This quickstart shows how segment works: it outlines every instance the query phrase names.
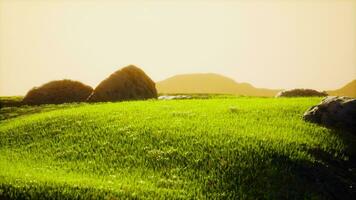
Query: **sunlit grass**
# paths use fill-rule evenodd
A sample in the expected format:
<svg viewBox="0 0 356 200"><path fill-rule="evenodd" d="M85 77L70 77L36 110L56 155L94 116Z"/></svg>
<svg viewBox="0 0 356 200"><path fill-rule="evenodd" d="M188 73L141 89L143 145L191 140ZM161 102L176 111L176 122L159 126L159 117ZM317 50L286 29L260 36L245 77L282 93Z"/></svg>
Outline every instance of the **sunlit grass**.
<svg viewBox="0 0 356 200"><path fill-rule="evenodd" d="M16 198L26 197L39 198L81 198L85 199L110 198L236 198L244 199L267 198L305 198L322 197L309 184L308 180L297 172L301 165L307 168L321 162L312 152L316 149L325 152L336 159L345 160L345 142L331 130L302 121L302 114L309 107L319 102L321 98L301 98L283 99L242 97L238 98L195 100L158 101L143 101L112 103L84 104L72 106L52 106L55 110L32 114L0 121L0 193Z"/></svg>

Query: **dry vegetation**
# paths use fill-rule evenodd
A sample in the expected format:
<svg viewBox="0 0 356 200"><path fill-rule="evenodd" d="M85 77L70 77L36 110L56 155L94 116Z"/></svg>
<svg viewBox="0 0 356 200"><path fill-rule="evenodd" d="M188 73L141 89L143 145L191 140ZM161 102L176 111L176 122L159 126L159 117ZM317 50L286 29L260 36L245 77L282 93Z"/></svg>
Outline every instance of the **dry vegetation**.
<svg viewBox="0 0 356 200"><path fill-rule="evenodd" d="M57 81L52 81L43 85L39 87L36 87L30 90L24 98L23 101L24 104L32 105L49 104L56 104L76 102L81 102L85 101L92 92L92 88L80 82L71 80L59 80Z"/></svg>
<svg viewBox="0 0 356 200"><path fill-rule="evenodd" d="M285 90L280 92L275 96L280 97L323 97L328 95L325 91L321 92L311 89L294 89L290 90Z"/></svg>
<svg viewBox="0 0 356 200"><path fill-rule="evenodd" d="M148 99L153 98L157 98L157 91L154 83L142 70L135 66L131 65L115 72L106 79L99 84L95 89L93 93L88 100L92 102L117 101L128 100Z"/></svg>

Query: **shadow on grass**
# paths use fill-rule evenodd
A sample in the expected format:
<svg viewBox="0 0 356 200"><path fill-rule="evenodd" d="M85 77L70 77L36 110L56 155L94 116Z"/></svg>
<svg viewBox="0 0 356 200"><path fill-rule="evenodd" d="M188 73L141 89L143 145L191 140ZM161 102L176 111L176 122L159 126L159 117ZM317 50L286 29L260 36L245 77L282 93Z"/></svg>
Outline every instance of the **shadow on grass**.
<svg viewBox="0 0 356 200"><path fill-rule="evenodd" d="M221 199L251 199L251 197L259 199L314 199L351 200L356 199L356 157L355 151L356 137L350 133L337 130L333 130L333 134L338 134L344 141L344 143L347 147L344 154L347 159L338 158L331 153L318 149L306 149L305 151L316 159L316 163L306 160L293 160L288 156L278 154L265 151L268 155L260 158L257 151L253 158L249 160L249 165L253 166L254 172L249 168L243 168L241 164L233 161L227 164L226 167L215 167L219 168L212 179L205 181L205 192L208 198ZM254 162L252 161L264 158L268 158L268 160L261 160ZM236 154L234 160L240 160L237 153Z"/></svg>
<svg viewBox="0 0 356 200"><path fill-rule="evenodd" d="M337 129L333 129L333 133L337 135L341 138L346 146L345 153L347 160L336 159L333 155L320 149L312 149L308 152L321 162L319 162L315 166L307 168L302 168L298 171L303 175L311 182L332 199L356 199L356 136L348 131L344 131Z"/></svg>

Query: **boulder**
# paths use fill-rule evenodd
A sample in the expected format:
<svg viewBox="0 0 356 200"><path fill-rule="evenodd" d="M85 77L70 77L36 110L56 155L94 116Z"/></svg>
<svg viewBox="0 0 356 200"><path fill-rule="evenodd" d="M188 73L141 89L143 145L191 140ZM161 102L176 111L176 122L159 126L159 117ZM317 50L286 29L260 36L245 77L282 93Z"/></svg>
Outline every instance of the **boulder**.
<svg viewBox="0 0 356 200"><path fill-rule="evenodd" d="M35 87L28 92L22 101L23 104L31 105L50 104L59 104L63 103L82 102L86 100L93 90L91 87L84 84L80 82L71 80L55 80L57 81L52 81L43 85L39 87Z"/></svg>
<svg viewBox="0 0 356 200"><path fill-rule="evenodd" d="M304 120L315 123L321 124L328 127L339 128L346 130L351 130L356 132L356 99L347 97L342 97L330 96L332 97L327 97L323 99L321 103L317 105L312 107L304 113Z"/></svg>
<svg viewBox="0 0 356 200"><path fill-rule="evenodd" d="M285 90L280 92L275 96L278 97L311 97L315 96L316 97L320 97L327 96L327 93L325 92L321 92L311 89L293 89L289 90Z"/></svg>
<svg viewBox="0 0 356 200"><path fill-rule="evenodd" d="M112 74L98 85L88 99L88 101L93 102L119 101L130 100L137 100L144 99L157 98L157 91L154 83L142 70L135 66L130 65L117 71Z"/></svg>

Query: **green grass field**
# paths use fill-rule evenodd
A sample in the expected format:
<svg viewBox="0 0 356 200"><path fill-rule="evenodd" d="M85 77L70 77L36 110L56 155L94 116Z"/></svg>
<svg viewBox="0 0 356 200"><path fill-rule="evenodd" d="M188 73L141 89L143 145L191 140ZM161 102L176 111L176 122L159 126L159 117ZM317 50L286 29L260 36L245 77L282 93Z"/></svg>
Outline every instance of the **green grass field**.
<svg viewBox="0 0 356 200"><path fill-rule="evenodd" d="M352 199L355 195L355 137L348 133L344 133L302 121L302 115L307 108L320 102L320 98L232 98L222 98L162 101L139 101L112 103L58 105L34 107L2 108L0 126L0 199L49 199L121 199L125 198L152 199L334 199Z"/></svg>

